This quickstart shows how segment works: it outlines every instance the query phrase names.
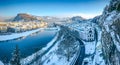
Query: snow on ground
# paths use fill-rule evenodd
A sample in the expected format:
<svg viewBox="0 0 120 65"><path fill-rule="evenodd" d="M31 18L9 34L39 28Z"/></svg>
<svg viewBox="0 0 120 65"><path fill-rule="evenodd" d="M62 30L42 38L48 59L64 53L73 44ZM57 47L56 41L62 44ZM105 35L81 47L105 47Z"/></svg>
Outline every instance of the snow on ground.
<svg viewBox="0 0 120 65"><path fill-rule="evenodd" d="M47 58L43 65L67 65L65 64L69 62L65 61L67 60L66 57L59 58L59 54L58 56L54 51L58 48L58 44L61 42L59 40L54 47L44 56L47 57ZM43 58L44 58L44 57L43 56Z"/></svg>
<svg viewBox="0 0 120 65"><path fill-rule="evenodd" d="M71 59L70 57L70 61L67 61L67 58L64 56L62 56L56 53L56 51L58 48L58 46L63 39L63 35L59 41L57 41L57 42L53 48L46 54L42 57L42 61L43 59L44 61L43 65L70 65L74 58L76 58L76 54L74 54L74 55ZM76 41L75 43L77 43Z"/></svg>
<svg viewBox="0 0 120 65"><path fill-rule="evenodd" d="M43 65L67 65L69 63L66 61L67 59L68 58L64 57L59 58L61 57L54 52L58 49L59 42L60 43L62 40L63 36L62 35L61 40L57 41L57 42L53 48L46 54L43 56L43 59L47 58L44 63Z"/></svg>
<svg viewBox="0 0 120 65"><path fill-rule="evenodd" d="M113 12L112 11L106 19L106 21L110 23L111 20L113 20L113 18L116 14L118 12L114 11Z"/></svg>
<svg viewBox="0 0 120 65"><path fill-rule="evenodd" d="M101 56L102 52L100 48L99 47L99 51L98 48L95 54L93 59L92 56L90 56L85 58L82 65L86 65L84 64L91 65L105 65L105 62L102 55Z"/></svg>
<svg viewBox="0 0 120 65"><path fill-rule="evenodd" d="M115 36L115 32L113 31L110 33L114 43L118 51L120 52L120 44L119 43L120 41L117 41ZM119 39L118 36L117 38Z"/></svg>
<svg viewBox="0 0 120 65"><path fill-rule="evenodd" d="M93 54L95 51L96 46L96 42L94 41L92 42L84 42L85 46L85 54Z"/></svg>
<svg viewBox="0 0 120 65"><path fill-rule="evenodd" d="M99 31L98 35L99 37L98 36L98 41L96 46L96 50L93 61L93 65L97 65L97 64L101 65L105 65L105 62L103 58L102 51L101 38L101 33L103 32Z"/></svg>
<svg viewBox="0 0 120 65"><path fill-rule="evenodd" d="M97 50L94 57L93 64L93 65L97 65L97 64L101 65L105 65L105 62L102 55L102 50L101 49L97 49Z"/></svg>
<svg viewBox="0 0 120 65"><path fill-rule="evenodd" d="M43 48L37 52L23 59L21 59L21 61L22 65L25 65L31 62L33 62L31 61L35 58L36 54L39 55L41 55L41 53L47 50L48 50L48 48L52 46L52 45L57 39L59 34L57 32L56 36L52 39L53 40L49 42L46 47ZM58 31L59 31L59 30L58 29Z"/></svg>
<svg viewBox="0 0 120 65"><path fill-rule="evenodd" d="M5 65L1 62L0 60L0 65Z"/></svg>
<svg viewBox="0 0 120 65"><path fill-rule="evenodd" d="M10 35L0 35L0 41L3 41L10 40L22 37L27 36L33 33L40 31L41 29L40 28L38 29L33 30L20 33L14 33Z"/></svg>
<svg viewBox="0 0 120 65"><path fill-rule="evenodd" d="M93 65L92 62L92 58L90 57L86 57L88 58L84 58L82 65Z"/></svg>

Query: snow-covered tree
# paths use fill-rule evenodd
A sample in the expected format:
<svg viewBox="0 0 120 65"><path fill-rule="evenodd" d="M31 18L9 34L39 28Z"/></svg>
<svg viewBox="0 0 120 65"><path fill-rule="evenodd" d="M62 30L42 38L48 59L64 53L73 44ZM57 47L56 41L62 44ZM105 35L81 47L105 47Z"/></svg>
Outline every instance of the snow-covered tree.
<svg viewBox="0 0 120 65"><path fill-rule="evenodd" d="M5 64L3 65L8 65L8 60L7 56L2 57L3 61L1 61Z"/></svg>
<svg viewBox="0 0 120 65"><path fill-rule="evenodd" d="M20 62L20 51L18 47L18 45L16 45L15 49L12 55L12 59L10 61L10 65L21 65Z"/></svg>

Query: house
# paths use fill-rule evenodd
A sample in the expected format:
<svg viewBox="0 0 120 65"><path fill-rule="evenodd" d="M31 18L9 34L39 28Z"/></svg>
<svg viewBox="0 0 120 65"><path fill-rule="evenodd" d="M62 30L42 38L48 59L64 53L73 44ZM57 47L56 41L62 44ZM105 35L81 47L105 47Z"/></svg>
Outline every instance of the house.
<svg viewBox="0 0 120 65"><path fill-rule="evenodd" d="M79 31L79 35L78 35L82 40L90 42L90 41L94 41L95 39L95 33L94 28L88 26L84 28L80 27L76 29Z"/></svg>
<svg viewBox="0 0 120 65"><path fill-rule="evenodd" d="M3 23L0 23L0 32L3 33L7 32L7 24Z"/></svg>
<svg viewBox="0 0 120 65"><path fill-rule="evenodd" d="M90 41L95 39L95 31L91 29L90 28L88 36L88 40L90 40Z"/></svg>
<svg viewBox="0 0 120 65"><path fill-rule="evenodd" d="M94 28L90 28L92 27L88 28L86 35L86 41L94 41L95 39L95 33Z"/></svg>
<svg viewBox="0 0 120 65"><path fill-rule="evenodd" d="M8 27L7 31L9 32L16 33L21 31L20 27Z"/></svg>
<svg viewBox="0 0 120 65"><path fill-rule="evenodd" d="M7 31L7 26L0 26L0 33L6 33Z"/></svg>

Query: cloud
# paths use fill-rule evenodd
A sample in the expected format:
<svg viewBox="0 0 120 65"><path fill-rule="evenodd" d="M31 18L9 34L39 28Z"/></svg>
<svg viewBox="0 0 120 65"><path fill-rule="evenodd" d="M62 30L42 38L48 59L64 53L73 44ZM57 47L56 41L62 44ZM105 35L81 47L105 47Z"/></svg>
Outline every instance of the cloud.
<svg viewBox="0 0 120 65"><path fill-rule="evenodd" d="M88 19L93 18L102 14L103 13L96 13L98 14L92 13L94 14L90 13L63 13L65 14L55 15L57 17L62 17L60 18L67 17L80 16L86 19Z"/></svg>
<svg viewBox="0 0 120 65"><path fill-rule="evenodd" d="M87 14L83 13L77 13L75 14L70 15L73 16L80 16L87 19L93 18L102 14L103 13L95 14L89 14L85 13Z"/></svg>

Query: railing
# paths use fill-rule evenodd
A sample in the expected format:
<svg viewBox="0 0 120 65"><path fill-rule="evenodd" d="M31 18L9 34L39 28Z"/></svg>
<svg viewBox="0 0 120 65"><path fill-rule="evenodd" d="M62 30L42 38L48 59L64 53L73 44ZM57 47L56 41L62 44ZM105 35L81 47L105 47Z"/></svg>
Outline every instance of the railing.
<svg viewBox="0 0 120 65"><path fill-rule="evenodd" d="M68 65L75 65L75 62L76 64L78 57L79 59L80 54L81 46L80 48L81 44L79 47L78 54L77 52L76 57L74 57L73 61ZM78 39L79 39L82 40L74 34L71 34L73 33L71 29L69 27L68 30L69 28L71 33L70 34L77 38ZM79 41L79 43L80 43L80 42Z"/></svg>
<svg viewBox="0 0 120 65"><path fill-rule="evenodd" d="M80 51L78 51L78 53L77 53L75 58L74 56L72 63L71 61L70 65L75 65L76 62L80 54Z"/></svg>

